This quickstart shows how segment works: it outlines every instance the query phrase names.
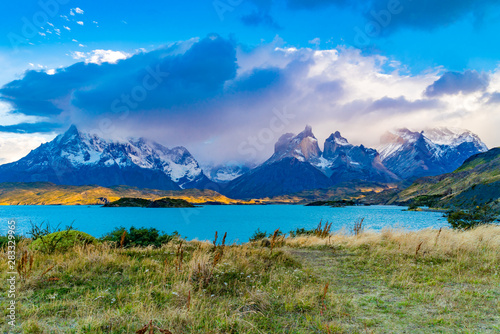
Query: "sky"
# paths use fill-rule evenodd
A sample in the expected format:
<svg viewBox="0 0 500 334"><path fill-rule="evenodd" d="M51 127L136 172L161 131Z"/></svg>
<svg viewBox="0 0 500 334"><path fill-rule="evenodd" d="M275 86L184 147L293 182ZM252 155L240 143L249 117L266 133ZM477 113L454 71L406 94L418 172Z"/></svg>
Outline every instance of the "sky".
<svg viewBox="0 0 500 334"><path fill-rule="evenodd" d="M262 161L272 154L274 144L284 132L298 133L309 123L321 145L329 134L338 130L352 143L375 147L386 130L404 127L419 131L429 127L442 126L468 129L478 134L489 147L500 146L500 67L500 2L492 0L352 0L287 0L141 1L19 0L1 3L0 38L0 164L14 161L67 129L71 124L106 138L147 137L170 147L184 145L202 163Z"/></svg>

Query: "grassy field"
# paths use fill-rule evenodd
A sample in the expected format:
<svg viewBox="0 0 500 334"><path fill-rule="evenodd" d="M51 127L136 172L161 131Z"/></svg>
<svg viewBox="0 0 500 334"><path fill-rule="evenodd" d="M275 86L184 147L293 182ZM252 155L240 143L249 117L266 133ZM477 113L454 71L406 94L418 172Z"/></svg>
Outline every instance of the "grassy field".
<svg viewBox="0 0 500 334"><path fill-rule="evenodd" d="M107 244L76 246L63 253L46 254L30 250L28 239L18 245L18 256L27 250L26 271L18 285L18 328L10 333L134 333L150 322L167 333L231 333L500 333L500 226L484 226L471 231L459 232L447 229L410 232L388 230L378 234L362 233L358 236L338 235L279 238L270 243L259 241L242 245L215 246L209 242L173 240L160 248L117 248ZM1 262L1 308L7 313L6 283L7 261ZM0 330L5 334L11 329L3 320ZM29 270L30 256L34 261Z"/></svg>

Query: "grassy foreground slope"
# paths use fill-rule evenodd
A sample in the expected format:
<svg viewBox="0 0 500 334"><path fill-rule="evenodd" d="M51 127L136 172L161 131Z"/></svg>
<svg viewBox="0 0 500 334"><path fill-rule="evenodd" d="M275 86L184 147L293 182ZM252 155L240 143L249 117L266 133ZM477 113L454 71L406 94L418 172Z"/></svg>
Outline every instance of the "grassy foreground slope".
<svg viewBox="0 0 500 334"><path fill-rule="evenodd" d="M29 239L18 245L18 255L25 250L34 258L33 267L28 276L18 284L18 328L14 333L134 333L149 322L173 333L442 333L497 333L500 329L500 226L484 226L467 232L426 230L417 232L386 231L379 234L363 233L357 236L333 235L321 239L315 236L279 239L272 250L259 242L246 244L214 247L210 242L185 242L175 239L160 248L114 248L107 244L77 246L64 253L47 254L29 251ZM7 278L7 261L1 261L0 266L2 282ZM0 307L6 311L7 299L1 298ZM6 292L7 284L1 284L0 289L3 296ZM0 323L2 333L9 329L5 323Z"/></svg>
<svg viewBox="0 0 500 334"><path fill-rule="evenodd" d="M207 190L189 189L177 191L168 191L149 189L141 189L133 187L123 186L110 187L92 186L78 186L56 185L52 183L42 182L36 182L34 183L0 183L0 205L89 205L104 204L108 202L112 202L124 197L131 197L148 199L152 200L166 197L185 200L191 203L198 204L210 202L214 202L226 204L248 203L228 198L212 190Z"/></svg>
<svg viewBox="0 0 500 334"><path fill-rule="evenodd" d="M486 152L475 155L466 160L462 166L452 173L445 174L438 176L421 178L416 181L409 187L401 192L392 199L389 203L408 203L420 196L426 196L432 199L432 206L437 207L457 207L468 208L479 205L488 204L492 204L495 208L500 208L500 148L495 148Z"/></svg>

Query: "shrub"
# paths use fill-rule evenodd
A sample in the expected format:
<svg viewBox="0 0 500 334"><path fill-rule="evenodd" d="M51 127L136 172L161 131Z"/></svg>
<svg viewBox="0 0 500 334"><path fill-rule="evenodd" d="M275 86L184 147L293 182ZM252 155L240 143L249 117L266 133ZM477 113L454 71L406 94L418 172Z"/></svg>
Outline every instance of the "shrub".
<svg viewBox="0 0 500 334"><path fill-rule="evenodd" d="M274 234L275 238L283 235L283 231L282 233L279 229L273 233L269 233L269 234L265 231L261 231L260 228L258 228L249 239L250 242L258 241L266 238L270 238L273 237Z"/></svg>
<svg viewBox="0 0 500 334"><path fill-rule="evenodd" d="M8 235L6 236L0 236L0 249L2 249L8 245L9 240ZM23 238L22 236L15 236L14 240L17 245Z"/></svg>
<svg viewBox="0 0 500 334"><path fill-rule="evenodd" d="M252 242L260 240L266 238L268 235L266 231L261 231L260 228L258 228L249 239L250 242Z"/></svg>
<svg viewBox="0 0 500 334"><path fill-rule="evenodd" d="M97 239L90 235L86 233L74 230L67 230L65 231L60 231L49 234L38 238L32 242L31 247L34 250L39 250L46 253L52 253L58 251L65 251L70 248L78 244L82 245L95 244L97 243Z"/></svg>
<svg viewBox="0 0 500 334"><path fill-rule="evenodd" d="M179 233L176 231L169 235L154 228L138 228L132 227L128 230L124 227L119 227L101 238L102 241L110 241L115 243L124 247L146 247L148 246L161 247L161 245L166 244L176 238L180 237Z"/></svg>
<svg viewBox="0 0 500 334"><path fill-rule="evenodd" d="M290 237L294 237L308 235L312 235L316 234L316 230L315 229L309 230L304 229L306 228L297 228L294 232L293 230L289 232Z"/></svg>
<svg viewBox="0 0 500 334"><path fill-rule="evenodd" d="M498 220L498 213L491 208L491 207L487 205L483 205L467 211L461 210L455 210L451 211L446 214L447 219L452 228L457 229L466 230L477 226L486 224L490 224Z"/></svg>

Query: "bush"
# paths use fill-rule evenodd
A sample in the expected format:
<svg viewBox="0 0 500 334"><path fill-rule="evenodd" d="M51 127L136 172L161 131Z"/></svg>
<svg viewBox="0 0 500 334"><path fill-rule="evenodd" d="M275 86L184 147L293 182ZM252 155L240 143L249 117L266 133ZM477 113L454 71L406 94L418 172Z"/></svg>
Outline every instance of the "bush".
<svg viewBox="0 0 500 334"><path fill-rule="evenodd" d="M258 228L249 239L250 242L252 242L260 240L266 238L268 235L266 231L261 231L260 228Z"/></svg>
<svg viewBox="0 0 500 334"><path fill-rule="evenodd" d="M498 213L496 212L487 205L483 205L467 211L461 210L457 210L451 211L446 214L447 219L449 223L453 229L457 229L466 230L477 226L486 224L490 224L498 220Z"/></svg>
<svg viewBox="0 0 500 334"><path fill-rule="evenodd" d="M95 244L97 243L97 239L90 235L86 233L74 230L67 230L65 231L60 231L49 234L38 238L32 242L31 247L34 250L39 250L46 253L52 253L58 251L65 251L70 248L76 245L82 245Z"/></svg>
<svg viewBox="0 0 500 334"><path fill-rule="evenodd" d="M269 234L265 231L261 231L260 228L258 228L249 239L250 242L253 242L261 240L266 238L270 238L273 236L274 232ZM282 233L278 228L278 232L276 233L276 237L283 235L283 231Z"/></svg>
<svg viewBox="0 0 500 334"><path fill-rule="evenodd" d="M315 229L311 230L307 230L304 228L298 228L294 231L290 231L289 233L291 238L303 235L314 235L316 234L316 230Z"/></svg>
<svg viewBox="0 0 500 334"><path fill-rule="evenodd" d="M148 246L161 247L161 245L166 244L176 238L180 237L179 233L176 231L169 235L154 228L139 228L131 227L129 231L123 227L119 227L101 238L102 241L109 241L120 245L122 237L125 232L125 236L122 247L146 247Z"/></svg>
<svg viewBox="0 0 500 334"><path fill-rule="evenodd" d="M9 240L8 235L6 236L0 236L0 249L2 249L8 245ZM15 236L14 240L12 241L15 241L16 245L24 238L21 236Z"/></svg>

